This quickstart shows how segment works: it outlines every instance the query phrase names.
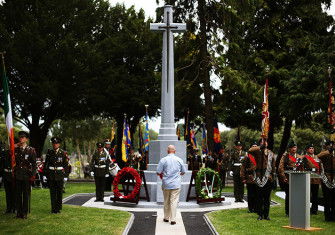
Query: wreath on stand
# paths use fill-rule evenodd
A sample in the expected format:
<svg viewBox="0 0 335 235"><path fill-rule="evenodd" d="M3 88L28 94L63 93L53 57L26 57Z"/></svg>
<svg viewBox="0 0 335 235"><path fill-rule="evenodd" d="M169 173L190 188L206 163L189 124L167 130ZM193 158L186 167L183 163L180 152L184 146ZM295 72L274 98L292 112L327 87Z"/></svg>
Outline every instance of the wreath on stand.
<svg viewBox="0 0 335 235"><path fill-rule="evenodd" d="M114 197L116 198L125 199L134 200L139 193L141 187L142 181L142 180L138 172L134 169L130 167L125 167L119 171L114 179L113 184L113 189ZM121 180L130 174L134 179L135 180L135 184L133 190L130 194L126 195L122 195L119 190L118 186Z"/></svg>
<svg viewBox="0 0 335 235"><path fill-rule="evenodd" d="M215 171L209 168L204 168L200 170L199 170L196 177L195 188L196 186L196 192L199 198L206 199L217 198L221 198L222 184L222 182L219 176L218 172ZM215 187L216 191L214 193L212 192ZM205 187L202 186L203 182ZM210 183L209 185L207 184Z"/></svg>

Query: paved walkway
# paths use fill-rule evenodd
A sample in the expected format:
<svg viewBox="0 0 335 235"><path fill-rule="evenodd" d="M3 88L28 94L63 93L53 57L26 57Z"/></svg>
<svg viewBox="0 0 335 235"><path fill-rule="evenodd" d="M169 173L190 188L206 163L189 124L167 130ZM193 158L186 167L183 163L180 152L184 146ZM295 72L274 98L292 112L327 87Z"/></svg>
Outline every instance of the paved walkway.
<svg viewBox="0 0 335 235"><path fill-rule="evenodd" d="M104 197L105 202L94 202L95 199L94 194L86 194L76 194L64 199L63 203L68 204L81 205L86 207L90 207L106 209L113 209L127 211L133 213L135 217L134 225L129 231L129 235L149 235L153 234L158 235L183 235L190 234L195 235L200 234L202 235L213 234L207 224L203 217L204 214L211 211L220 210L240 208L247 208L247 202L239 203L235 203L235 199L231 197L226 197L224 201L220 203L198 204L194 201L188 202L180 202L178 207L176 221L176 225L172 225L169 223L163 222L163 205L151 202L140 201L137 205L133 204L119 202L115 203L110 201L110 195ZM181 216L183 212L185 216Z"/></svg>

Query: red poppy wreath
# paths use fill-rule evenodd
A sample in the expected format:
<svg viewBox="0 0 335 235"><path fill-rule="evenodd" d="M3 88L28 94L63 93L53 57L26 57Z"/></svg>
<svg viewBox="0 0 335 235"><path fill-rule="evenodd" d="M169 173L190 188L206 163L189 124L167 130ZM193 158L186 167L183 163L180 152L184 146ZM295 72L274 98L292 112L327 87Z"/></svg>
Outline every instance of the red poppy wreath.
<svg viewBox="0 0 335 235"><path fill-rule="evenodd" d="M113 184L113 190L114 196L115 198L132 199L130 200L135 199L135 198L138 194L139 193L142 182L141 178L138 172L134 169L130 167L125 167L119 171L114 179ZM132 175L135 181L135 185L133 190L130 194L126 195L127 196L121 194L118 187L119 184L121 179L127 175L128 174Z"/></svg>

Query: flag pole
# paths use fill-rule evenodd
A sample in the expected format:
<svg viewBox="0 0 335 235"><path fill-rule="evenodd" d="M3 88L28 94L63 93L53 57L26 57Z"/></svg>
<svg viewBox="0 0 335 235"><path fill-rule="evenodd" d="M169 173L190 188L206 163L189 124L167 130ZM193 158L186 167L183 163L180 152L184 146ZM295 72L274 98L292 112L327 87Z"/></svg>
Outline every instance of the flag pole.
<svg viewBox="0 0 335 235"><path fill-rule="evenodd" d="M8 139L9 152L11 157L11 163L12 169L13 169L16 163L15 159L14 150L14 130L13 121L10 98L8 80L6 74L5 63L5 59L4 55L6 54L5 50L4 52L0 52L2 60L3 71L2 78L2 82L4 93L3 91L4 97L4 108L6 125L7 129Z"/></svg>
<svg viewBox="0 0 335 235"><path fill-rule="evenodd" d="M333 83L331 77L332 69L329 65L327 72L328 72L328 77L329 81L328 85L329 91L329 103L328 107L329 115L328 119L329 123L331 126L330 140L334 141L335 139L335 127L334 112L333 108L334 104L333 87Z"/></svg>

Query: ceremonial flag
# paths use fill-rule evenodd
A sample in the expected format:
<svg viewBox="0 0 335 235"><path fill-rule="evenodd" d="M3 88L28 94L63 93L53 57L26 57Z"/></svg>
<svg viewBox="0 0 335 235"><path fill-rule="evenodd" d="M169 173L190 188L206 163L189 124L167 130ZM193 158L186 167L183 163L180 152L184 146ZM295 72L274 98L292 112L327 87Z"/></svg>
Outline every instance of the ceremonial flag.
<svg viewBox="0 0 335 235"><path fill-rule="evenodd" d="M187 147L190 143L189 138L189 109L186 114L184 128L184 139L187 143Z"/></svg>
<svg viewBox="0 0 335 235"><path fill-rule="evenodd" d="M179 141L180 139L180 129L178 125L177 124L176 134L178 138Z"/></svg>
<svg viewBox="0 0 335 235"><path fill-rule="evenodd" d="M213 135L214 143L214 152L219 153L222 148L221 142L220 133L218 126L218 123L216 119L214 122L214 137Z"/></svg>
<svg viewBox="0 0 335 235"><path fill-rule="evenodd" d="M196 140L195 131L194 125L190 125L190 132L189 130L190 136L190 142L194 150L195 149L197 148L197 144Z"/></svg>
<svg viewBox="0 0 335 235"><path fill-rule="evenodd" d="M144 136L144 149L145 151L149 151L149 144L150 140L149 133L149 127L148 123L149 117L148 118L148 113L146 110L146 126Z"/></svg>
<svg viewBox="0 0 335 235"><path fill-rule="evenodd" d="M335 115L334 110L335 102L334 98L333 85L330 74L329 74L328 91L328 97L329 95L328 104L328 122L332 127L335 123Z"/></svg>
<svg viewBox="0 0 335 235"><path fill-rule="evenodd" d="M205 125L204 123L202 126L202 153L204 154L208 154L207 139L207 135Z"/></svg>
<svg viewBox="0 0 335 235"><path fill-rule="evenodd" d="M2 53L2 62L3 66L2 77L3 99L4 105L4 110L6 125L8 136L9 149L11 157L11 165L13 169L15 165L14 144L14 130L12 112L11 106L11 102L9 90L8 79L6 75L5 65L4 60L4 56Z"/></svg>
<svg viewBox="0 0 335 235"><path fill-rule="evenodd" d="M113 143L115 135L115 130L114 123L113 121L111 132L111 139L110 137L111 143Z"/></svg>
<svg viewBox="0 0 335 235"><path fill-rule="evenodd" d="M266 83L265 83L262 108L262 131L261 136L263 139L267 139L268 137L269 128L270 124L269 119L269 110L268 93L268 79L266 79Z"/></svg>
<svg viewBox="0 0 335 235"><path fill-rule="evenodd" d="M121 150L122 154L122 160L126 163L129 157L129 148L131 145L130 134L129 125L127 124L126 117L125 117L124 121L123 130L123 134Z"/></svg>
<svg viewBox="0 0 335 235"><path fill-rule="evenodd" d="M138 135L139 133L139 148L141 152L142 155L144 151L143 152L144 148L144 144L142 131L141 122L139 125Z"/></svg>

